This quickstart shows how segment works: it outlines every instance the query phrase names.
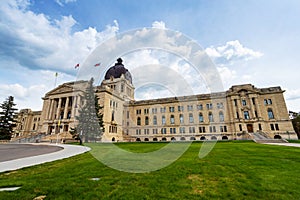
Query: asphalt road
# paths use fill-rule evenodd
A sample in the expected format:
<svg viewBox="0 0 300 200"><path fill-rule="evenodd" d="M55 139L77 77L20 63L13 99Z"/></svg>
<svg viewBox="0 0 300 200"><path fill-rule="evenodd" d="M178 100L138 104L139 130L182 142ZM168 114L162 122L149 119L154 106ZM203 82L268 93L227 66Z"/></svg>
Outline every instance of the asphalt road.
<svg viewBox="0 0 300 200"><path fill-rule="evenodd" d="M22 144L0 144L0 162L12 160L21 158L34 156L44 154L55 152L63 149L62 147L46 145L42 145Z"/></svg>

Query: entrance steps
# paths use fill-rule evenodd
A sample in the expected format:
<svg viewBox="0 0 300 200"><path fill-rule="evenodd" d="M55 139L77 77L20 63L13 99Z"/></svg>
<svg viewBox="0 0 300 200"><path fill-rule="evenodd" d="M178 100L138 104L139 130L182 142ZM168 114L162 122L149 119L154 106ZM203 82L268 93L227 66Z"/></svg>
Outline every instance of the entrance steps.
<svg viewBox="0 0 300 200"><path fill-rule="evenodd" d="M268 134L261 132L260 133L256 132L257 133L249 133L251 136L253 141L257 143L288 143L288 141L284 139L273 139L268 136Z"/></svg>

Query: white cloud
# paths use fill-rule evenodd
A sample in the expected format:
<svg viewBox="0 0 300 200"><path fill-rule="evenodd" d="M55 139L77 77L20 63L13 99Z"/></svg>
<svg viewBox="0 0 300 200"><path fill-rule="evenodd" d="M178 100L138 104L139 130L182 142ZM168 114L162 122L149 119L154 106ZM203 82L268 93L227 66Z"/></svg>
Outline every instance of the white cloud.
<svg viewBox="0 0 300 200"><path fill-rule="evenodd" d="M165 22L161 21L154 21L152 24L152 28L166 29Z"/></svg>
<svg viewBox="0 0 300 200"><path fill-rule="evenodd" d="M26 108L31 108L39 111L42 107L42 102L41 98L50 90L54 88L54 76L55 72L59 73L57 84L61 84L67 81L73 81L77 78L70 74L75 74L74 68L74 64L83 62L99 43L104 40L115 35L119 29L118 22L114 21L112 25L107 25L104 30L99 31L95 28L91 27L80 31L74 32L73 27L77 22L71 15L67 16L63 16L59 19L54 19L41 13L35 13L30 10L30 0L4 0L0 2L0 16L1 20L0 33L0 102L10 95L15 96L15 100L19 109ZM59 1L66 4L72 1Z"/></svg>
<svg viewBox="0 0 300 200"><path fill-rule="evenodd" d="M103 31L99 32L95 28L91 27L81 31L76 32L72 32L73 26L78 22L71 16L62 16L61 19L51 19L50 17L43 14L37 14L24 8L27 6L29 1L12 1L1 3L0 12L0 16L2 20L2 26L0 26L0 57L4 56L12 58L18 61L21 65L31 68L42 69L58 69L71 72L75 64L83 61L100 42L115 35L119 29L117 21L114 21L114 25L108 25Z"/></svg>
<svg viewBox="0 0 300 200"><path fill-rule="evenodd" d="M206 52L217 64L224 65L232 64L238 61L247 61L253 59L259 58L260 57L264 54L258 51L255 51L249 48L243 46L238 40L233 40L235 41L230 41L226 42L226 44L222 46L216 46L218 47L211 46L205 49Z"/></svg>

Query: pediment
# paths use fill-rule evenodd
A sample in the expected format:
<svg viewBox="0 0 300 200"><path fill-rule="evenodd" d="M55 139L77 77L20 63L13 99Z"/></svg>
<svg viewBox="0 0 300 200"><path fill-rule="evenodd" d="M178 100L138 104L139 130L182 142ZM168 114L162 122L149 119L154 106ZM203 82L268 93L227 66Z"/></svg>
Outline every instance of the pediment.
<svg viewBox="0 0 300 200"><path fill-rule="evenodd" d="M245 96L249 94L252 94L259 93L259 90L252 85L251 84L247 84L245 85L240 85L231 87L227 92L228 95L231 96L237 95L240 96Z"/></svg>
<svg viewBox="0 0 300 200"><path fill-rule="evenodd" d="M46 96L58 94L68 93L72 93L73 91L73 87L72 87L68 85L61 85L57 87L47 93Z"/></svg>

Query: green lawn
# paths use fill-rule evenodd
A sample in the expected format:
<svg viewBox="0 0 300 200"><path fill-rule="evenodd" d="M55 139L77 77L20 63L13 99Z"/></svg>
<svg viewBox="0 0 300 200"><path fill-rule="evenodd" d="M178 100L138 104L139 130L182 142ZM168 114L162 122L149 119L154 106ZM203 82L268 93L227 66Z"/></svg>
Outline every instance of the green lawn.
<svg viewBox="0 0 300 200"><path fill-rule="evenodd" d="M42 195L47 195L46 199L274 199L300 199L300 148L265 145L248 142L231 141L233 142L218 142L210 153L203 159L197 158L202 143L193 143L185 154L175 162L167 167L154 172L133 174L110 169L95 159L91 154L87 153L70 158L10 172L0 174L0 187L17 186L22 186L21 189L11 192L0 192L0 199L30 199ZM146 152L163 147L166 143L120 143L119 146L133 152ZM101 178L97 181L89 179L92 178Z"/></svg>

